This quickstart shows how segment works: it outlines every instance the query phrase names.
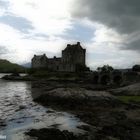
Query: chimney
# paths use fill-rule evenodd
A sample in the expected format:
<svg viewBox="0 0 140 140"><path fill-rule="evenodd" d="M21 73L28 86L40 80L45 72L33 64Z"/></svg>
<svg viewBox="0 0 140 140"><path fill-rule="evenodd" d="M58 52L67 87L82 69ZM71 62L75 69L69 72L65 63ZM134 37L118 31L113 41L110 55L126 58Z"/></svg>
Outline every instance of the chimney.
<svg viewBox="0 0 140 140"><path fill-rule="evenodd" d="M80 46L80 42L77 42L77 46Z"/></svg>
<svg viewBox="0 0 140 140"><path fill-rule="evenodd" d="M67 47L72 46L69 44L67 44Z"/></svg>

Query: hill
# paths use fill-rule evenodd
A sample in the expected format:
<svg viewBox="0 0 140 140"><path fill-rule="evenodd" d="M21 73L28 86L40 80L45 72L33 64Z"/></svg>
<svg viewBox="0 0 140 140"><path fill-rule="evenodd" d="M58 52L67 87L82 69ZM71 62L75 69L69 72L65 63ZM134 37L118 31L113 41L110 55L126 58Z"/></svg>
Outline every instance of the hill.
<svg viewBox="0 0 140 140"><path fill-rule="evenodd" d="M31 63L30 62L22 64L23 67L27 68L31 68Z"/></svg>
<svg viewBox="0 0 140 140"><path fill-rule="evenodd" d="M21 73L25 72L25 68L24 67L14 63L11 63L10 61L2 59L0 59L0 72L3 73L10 73L17 72Z"/></svg>

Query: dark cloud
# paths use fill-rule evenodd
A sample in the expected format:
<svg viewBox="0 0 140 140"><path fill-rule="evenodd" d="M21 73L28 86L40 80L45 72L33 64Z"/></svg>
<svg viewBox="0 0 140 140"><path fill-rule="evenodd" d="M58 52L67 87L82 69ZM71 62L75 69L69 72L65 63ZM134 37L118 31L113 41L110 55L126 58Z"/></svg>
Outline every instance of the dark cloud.
<svg viewBox="0 0 140 140"><path fill-rule="evenodd" d="M125 49L130 50L132 50L140 52L140 40L135 40L137 41L133 41L126 46L125 45Z"/></svg>
<svg viewBox="0 0 140 140"><path fill-rule="evenodd" d="M109 27L116 29L118 32L123 33L131 33L138 30L139 29L140 21L140 0L76 0L75 3L74 9L72 11L72 15L78 17L87 17L92 20L102 23L108 26Z"/></svg>
<svg viewBox="0 0 140 140"><path fill-rule="evenodd" d="M134 33L140 31L140 0L75 0L74 3L75 1L72 11L72 16L74 17L83 18L85 17L95 22L97 22L106 25L106 26L115 30L119 33L121 34L125 34L129 36L129 35ZM129 49L137 51L137 50L140 51L140 38L137 38L137 40L129 43L126 48L127 49ZM135 35L134 38L136 37Z"/></svg>
<svg viewBox="0 0 140 140"><path fill-rule="evenodd" d="M31 30L34 29L30 21L29 22L26 18L20 17L13 15L5 15L1 17L0 18L0 22L8 25L16 29L17 30L18 30L24 33L28 33L30 29Z"/></svg>

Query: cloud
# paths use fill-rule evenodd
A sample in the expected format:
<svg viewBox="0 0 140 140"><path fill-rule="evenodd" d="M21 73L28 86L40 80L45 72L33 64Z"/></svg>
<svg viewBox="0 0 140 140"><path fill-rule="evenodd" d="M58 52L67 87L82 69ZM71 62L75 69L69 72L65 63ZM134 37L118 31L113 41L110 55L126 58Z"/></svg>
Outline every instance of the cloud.
<svg viewBox="0 0 140 140"><path fill-rule="evenodd" d="M121 49L132 50L140 52L140 36L138 37L139 32L140 34L140 27L139 29L140 21L140 7L139 9L140 1L138 0L75 0L73 4L74 9L73 7L71 10L72 16L78 18L87 18L92 21L97 23L102 24L111 29L119 33L123 41L121 46L126 45L126 46L121 48ZM132 39L134 38L135 40Z"/></svg>
<svg viewBox="0 0 140 140"><path fill-rule="evenodd" d="M53 55L60 55L61 51L65 46L67 41L61 38L57 37L48 37L46 42L44 35L43 38L44 39L39 39L41 35L39 33L39 38L38 36L35 38L28 38L27 34L23 34L19 31L11 27L11 26L0 23L0 32L1 36L0 43L1 46L6 46L6 47L8 51L5 50L6 53L0 56L2 58L11 60L12 62L21 63L26 61L26 62L30 61L34 54L38 54L45 53L49 56L47 57L53 57Z"/></svg>
<svg viewBox="0 0 140 140"><path fill-rule="evenodd" d="M126 68L131 67L135 64L139 64L140 63L139 54L135 52L123 50L121 48L121 50L112 43L106 44L108 43L98 43L94 42L91 44L85 44L85 45L87 49L87 65L91 67L91 68L95 70L97 67L102 66L106 64L108 64L114 67L115 68ZM129 61L128 59L129 57Z"/></svg>
<svg viewBox="0 0 140 140"><path fill-rule="evenodd" d="M135 50L140 52L140 40L135 40L137 41L134 41L129 44L128 45L128 46L123 49L132 50L132 48L135 52Z"/></svg>
<svg viewBox="0 0 140 140"><path fill-rule="evenodd" d="M72 10L72 12L73 16L80 17L87 17L93 21L102 23L108 26L109 27L114 29L121 33L131 33L136 31L139 30L140 20L140 7L139 9L140 1L138 0L76 0L74 7Z"/></svg>
<svg viewBox="0 0 140 140"><path fill-rule="evenodd" d="M95 31L95 28L94 27L90 27L86 22L87 21L82 20L84 21L73 20L75 21L72 21L71 26L72 27L66 30L66 31L59 35L57 35L63 38L68 40L72 40L77 42L78 41L85 42L89 42L93 39Z"/></svg>
<svg viewBox="0 0 140 140"><path fill-rule="evenodd" d="M0 16L4 15L4 14L7 10L9 6L9 2L4 0L0 0Z"/></svg>
<svg viewBox="0 0 140 140"><path fill-rule="evenodd" d="M0 56L4 55L8 53L9 53L9 51L6 46L0 46Z"/></svg>
<svg viewBox="0 0 140 140"><path fill-rule="evenodd" d="M20 63L24 61L30 61L31 57L36 53L36 54L40 54L42 52L47 53L49 57L53 54L55 55L56 54L60 55L61 51L62 47L63 48L67 41L59 36L55 36L61 34L71 27L70 15L68 11L69 2L70 0L64 1L66 0L61 0L61 2L56 0L39 0L33 1L35 0L30 0L30 2L27 0L23 0L21 1L17 0L11 1L13 0L7 0L5 1L9 4L5 6L6 10L4 10L0 16L0 34L1 38L0 41L0 45L5 46L7 46L8 50L14 50L12 53L4 54L3 57L11 60L14 62ZM0 14L1 12L1 6L0 8Z"/></svg>
<svg viewBox="0 0 140 140"><path fill-rule="evenodd" d="M129 3L134 3L135 0L132 2L127 1L127 2L124 6L124 0L119 7L120 0L64 0L20 0L0 0L1 1L6 2L0 5L0 34L1 38L0 40L1 50L3 49L1 53L1 57L8 59L13 62L20 63L26 62L30 61L34 54L40 54L45 53L49 57L57 56L61 56L61 50L65 48L68 43L74 43L81 40L82 45L87 51L87 62L88 66L95 67L98 65L107 64L119 67L122 66L126 67L139 61L139 55L135 52L129 51L132 50L138 51L139 47L138 48L140 36L139 29L136 29L138 25L133 25L138 23L140 19L134 19L139 16L139 12L133 12L133 15L131 12L135 6ZM128 26L131 22L135 21L132 26ZM127 9L128 13L121 9L123 8ZM7 52L4 50L6 45ZM131 60L127 61L128 58L131 58ZM75 4L71 6L71 2ZM124 26L124 21L127 22ZM113 7L113 2L115 3ZM117 8L119 9L117 13ZM125 8L126 6L129 8Z"/></svg>
<svg viewBox="0 0 140 140"><path fill-rule="evenodd" d="M16 16L17 15L5 15L0 17L0 22L8 25L24 33L28 33L29 31L34 29L30 21L25 18Z"/></svg>
<svg viewBox="0 0 140 140"><path fill-rule="evenodd" d="M21 17L31 22L31 23L34 28L35 32L43 34L54 35L60 34L66 30L71 26L70 15L68 8L69 6L69 2L72 0L63 0L59 1L55 0L35 0L37 1L31 0L23 0L21 1L17 0L11 1L13 0L8 0L10 4L9 5L8 12L12 14L18 16L16 17Z"/></svg>
<svg viewBox="0 0 140 140"><path fill-rule="evenodd" d="M9 4L9 2L8 1L0 0L0 8L6 8L6 10Z"/></svg>
<svg viewBox="0 0 140 140"><path fill-rule="evenodd" d="M44 33L36 33L32 32L24 37L25 39L36 40L48 41L49 37L50 36Z"/></svg>

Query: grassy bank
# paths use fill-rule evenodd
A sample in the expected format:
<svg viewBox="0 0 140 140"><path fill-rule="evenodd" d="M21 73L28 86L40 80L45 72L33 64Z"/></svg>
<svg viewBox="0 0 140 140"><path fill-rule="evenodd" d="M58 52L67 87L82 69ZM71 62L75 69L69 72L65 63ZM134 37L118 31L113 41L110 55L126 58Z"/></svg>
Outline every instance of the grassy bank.
<svg viewBox="0 0 140 140"><path fill-rule="evenodd" d="M26 72L26 68L24 68L24 67L14 63L10 63L12 62L6 60L0 59L0 73L12 73L16 72L21 73L25 73Z"/></svg>
<svg viewBox="0 0 140 140"><path fill-rule="evenodd" d="M118 99L125 103L134 102L140 102L140 96L118 96Z"/></svg>

